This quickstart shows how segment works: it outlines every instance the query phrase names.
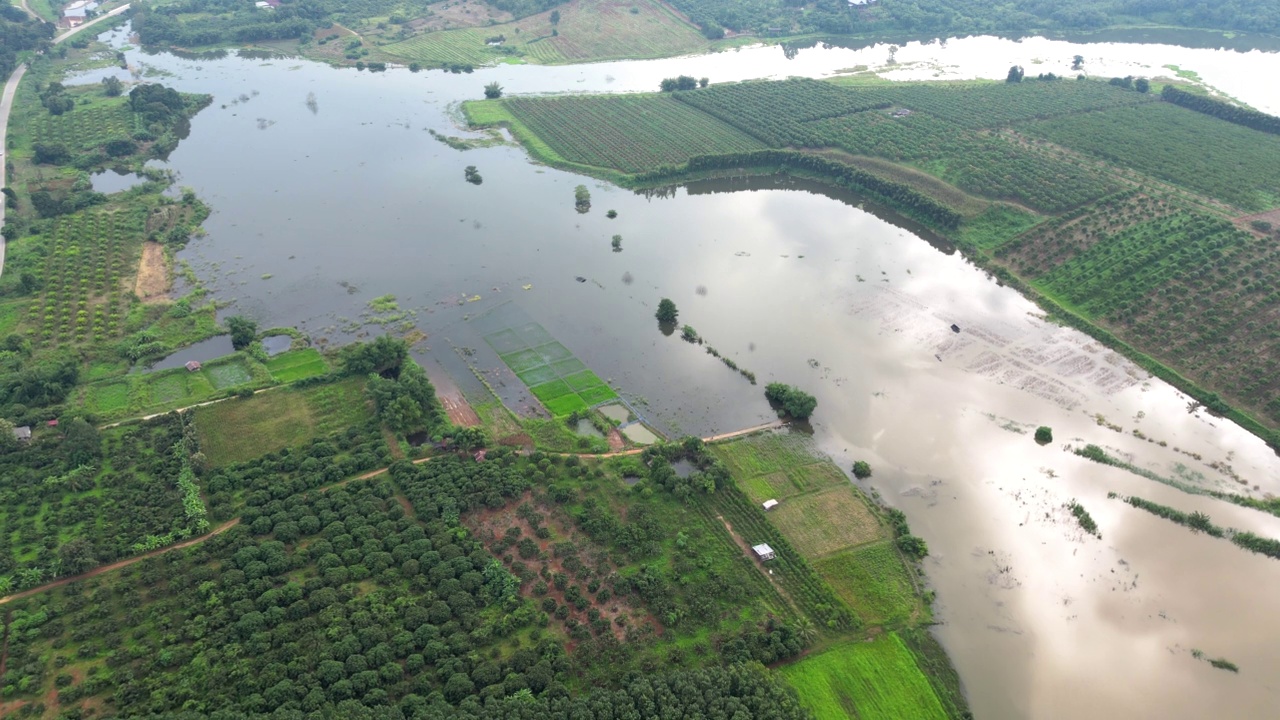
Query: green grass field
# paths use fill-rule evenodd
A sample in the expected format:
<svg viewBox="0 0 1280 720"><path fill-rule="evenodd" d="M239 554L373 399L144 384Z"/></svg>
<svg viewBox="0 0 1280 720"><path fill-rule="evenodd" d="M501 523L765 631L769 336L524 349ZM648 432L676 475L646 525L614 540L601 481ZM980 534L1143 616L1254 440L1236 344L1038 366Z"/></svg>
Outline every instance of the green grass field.
<svg viewBox="0 0 1280 720"><path fill-rule="evenodd" d="M751 136L669 96L627 95L530 98L516 98L504 101L512 113L526 126L553 147L560 156L571 162L638 172L666 165L684 163L693 155L739 152L762 149L765 145Z"/></svg>
<svg viewBox="0 0 1280 720"><path fill-rule="evenodd" d="M820 559L814 563L814 568L868 627L903 624L911 621L920 604L906 566L891 541L887 540Z"/></svg>
<svg viewBox="0 0 1280 720"><path fill-rule="evenodd" d="M864 720L947 720L948 716L928 680L920 669L913 655L896 633L887 633L870 642L849 642L784 667L780 671L786 680L797 690L801 704L813 712L817 720L844 720L849 717Z"/></svg>
<svg viewBox="0 0 1280 720"><path fill-rule="evenodd" d="M615 392L561 343L555 341L545 329L535 323L529 323L519 328L508 328L487 334L484 339L510 369L529 387L531 392L555 418L563 417L617 397Z"/></svg>
<svg viewBox="0 0 1280 720"><path fill-rule="evenodd" d="M286 383L327 373L329 369L328 365L319 351L313 348L302 349L288 351L271 358L265 363L268 371L277 382Z"/></svg>
<svg viewBox="0 0 1280 720"><path fill-rule="evenodd" d="M1131 168L1174 184L1232 204L1247 211L1260 211L1280 205L1280 164L1274 161L1280 154L1280 137L1227 122L1168 103L1161 102L1063 117L1023 126L1028 132L1069 148L1095 156L1117 165Z"/></svg>
<svg viewBox="0 0 1280 720"><path fill-rule="evenodd" d="M366 422L371 416L363 391L363 379L351 378L340 382L301 389L279 388L255 394L252 398L233 399L195 409L195 421L200 437L200 445L214 467L247 460L288 447L296 446L312 438Z"/></svg>
<svg viewBox="0 0 1280 720"><path fill-rule="evenodd" d="M885 536L885 529L852 486L846 485L786 499L769 513L770 520L801 554L812 560L847 548L875 541Z"/></svg>
<svg viewBox="0 0 1280 720"><path fill-rule="evenodd" d="M204 364L202 370L190 372L183 368L151 372L132 373L122 377L110 378L82 386L72 400L78 407L105 420L152 414L199 403L209 399L222 391L247 386L268 384L271 378L265 367L246 356L237 354Z"/></svg>

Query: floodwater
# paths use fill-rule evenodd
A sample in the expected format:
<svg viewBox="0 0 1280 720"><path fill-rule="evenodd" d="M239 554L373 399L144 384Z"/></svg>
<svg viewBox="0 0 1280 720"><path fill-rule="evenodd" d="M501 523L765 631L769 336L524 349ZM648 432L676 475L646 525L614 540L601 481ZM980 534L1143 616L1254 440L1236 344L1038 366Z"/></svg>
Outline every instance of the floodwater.
<svg viewBox="0 0 1280 720"><path fill-rule="evenodd" d="M1072 55L1085 55L1087 72L1098 75L1159 74L1170 64L1262 109L1280 113L1280 85L1257 80L1280 75L1278 53L1152 44L977 37L901 45L890 68L887 42L860 48L750 48L702 57L561 67L505 66L464 74L341 71L297 59L184 59L127 52L131 65L185 91L215 94L168 164L214 208L206 230L183 254L216 297L267 326L298 325L323 343L413 328L428 334L416 352L431 369L445 369L463 392L475 398L485 391L469 362L488 380L510 377L483 361L473 317L512 302L622 393L647 422L668 435L711 434L759 424L773 418L761 387L773 379L798 385L819 397L814 440L844 467L866 458L875 472L867 487L904 511L931 549L926 571L937 594L937 633L960 670L977 718L1169 717L1271 717L1280 706L1273 598L1280 595L1280 564L1107 500L1109 490L1210 514L1217 523L1280 538L1280 519L1206 499L1076 457L1065 448L1091 442L1165 477L1256 494L1280 491L1280 460L1256 438L1200 410L1189 412L1187 398L1079 333L1048 324L1034 305L972 266L958 253L850 196L787 180L697 184L662 197L637 195L593 180L532 165L519 147L450 150L426 130L460 136L454 108L496 79L511 93L654 90L660 78L683 73L719 81L793 75L826 76L868 65L896 78L1001 78L1012 63L1039 72L1068 73ZM652 312L664 295L710 345L759 377L756 387L697 346L659 332ZM1062 506L1075 497L1098 521L1103 539L1082 534ZM393 293L404 315L375 322L367 303ZM1193 648L1238 663L1240 674L1226 673L1192 657ZM584 216L573 211L573 187L588 184L594 209ZM1038 424L1053 426L1056 442L1041 448L1030 434ZM484 185L464 182L465 166L478 166ZM612 253L609 238L622 234L624 252Z"/></svg>
<svg viewBox="0 0 1280 720"><path fill-rule="evenodd" d="M292 346L293 338L288 335L270 335L262 338L260 342L268 356L274 356L289 350Z"/></svg>
<svg viewBox="0 0 1280 720"><path fill-rule="evenodd" d="M194 360L203 363L232 354L234 350L230 335L219 335L187 346L145 367L144 371L148 372L171 369L185 366L187 362Z"/></svg>
<svg viewBox="0 0 1280 720"><path fill-rule="evenodd" d="M110 194L124 191L143 183L147 180L139 174L128 172L122 172L108 169L90 176L92 188L95 192Z"/></svg>

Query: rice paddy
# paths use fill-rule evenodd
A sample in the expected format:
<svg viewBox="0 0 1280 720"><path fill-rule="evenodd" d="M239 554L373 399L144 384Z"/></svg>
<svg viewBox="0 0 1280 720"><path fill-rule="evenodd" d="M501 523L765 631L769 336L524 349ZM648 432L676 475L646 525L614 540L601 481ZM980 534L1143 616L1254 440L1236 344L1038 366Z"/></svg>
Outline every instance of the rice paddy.
<svg viewBox="0 0 1280 720"><path fill-rule="evenodd" d="M484 340L499 356L506 365L529 387L531 392L554 417L563 417L617 397L616 393L569 350L557 341L540 325L534 322L527 322L515 327L508 327L485 335Z"/></svg>

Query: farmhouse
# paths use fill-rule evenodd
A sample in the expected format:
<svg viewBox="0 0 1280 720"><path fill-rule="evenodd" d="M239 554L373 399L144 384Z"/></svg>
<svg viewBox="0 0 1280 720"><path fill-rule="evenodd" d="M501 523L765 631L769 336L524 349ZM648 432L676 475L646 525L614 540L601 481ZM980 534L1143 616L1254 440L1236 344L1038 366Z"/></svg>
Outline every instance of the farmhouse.
<svg viewBox="0 0 1280 720"><path fill-rule="evenodd" d="M768 511L777 506L780 502L775 499L770 499L761 504L765 511Z"/></svg>
<svg viewBox="0 0 1280 720"><path fill-rule="evenodd" d="M13 428L13 434L18 441L25 442L30 442L32 437L32 432L30 426L22 426Z"/></svg>
<svg viewBox="0 0 1280 720"><path fill-rule="evenodd" d="M63 7L59 25L66 28L73 28L82 24L87 21L89 12L95 10L100 4L89 0L77 0Z"/></svg>
<svg viewBox="0 0 1280 720"><path fill-rule="evenodd" d="M760 560L765 561L774 559L775 554L772 548L767 544L759 544L752 547L752 549Z"/></svg>
<svg viewBox="0 0 1280 720"><path fill-rule="evenodd" d="M184 367L190 372L194 372L200 370L202 366L200 362L195 360L192 360L185 363Z"/></svg>

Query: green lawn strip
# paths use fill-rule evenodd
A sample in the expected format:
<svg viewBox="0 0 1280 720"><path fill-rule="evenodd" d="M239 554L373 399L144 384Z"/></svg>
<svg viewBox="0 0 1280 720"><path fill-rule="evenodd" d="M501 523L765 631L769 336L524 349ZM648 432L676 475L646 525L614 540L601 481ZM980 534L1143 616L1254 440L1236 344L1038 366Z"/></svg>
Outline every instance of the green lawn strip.
<svg viewBox="0 0 1280 720"><path fill-rule="evenodd" d="M567 376L563 376L563 380L575 391L581 391L604 385L603 381L590 370L585 370Z"/></svg>
<svg viewBox="0 0 1280 720"><path fill-rule="evenodd" d="M525 348L526 344L518 335L514 329L507 329L493 333L484 337L486 343L490 345L500 356L518 351Z"/></svg>
<svg viewBox="0 0 1280 720"><path fill-rule="evenodd" d="M543 403L549 411L556 417L561 417L569 415L574 412L587 409L589 406L578 394L568 394L549 400L544 400Z"/></svg>
<svg viewBox="0 0 1280 720"><path fill-rule="evenodd" d="M602 385L577 393L588 406L593 406L619 397L616 392L607 386Z"/></svg>
<svg viewBox="0 0 1280 720"><path fill-rule="evenodd" d="M528 386L532 387L559 379L559 375L549 366L545 365L539 365L515 374Z"/></svg>
<svg viewBox="0 0 1280 720"><path fill-rule="evenodd" d="M301 379L327 373L329 368L322 355L315 348L305 348L299 350L289 351L269 359L266 364L267 369L276 380L283 383L291 382Z"/></svg>
<svg viewBox="0 0 1280 720"><path fill-rule="evenodd" d="M531 392L540 400L544 402L573 393L570 387L562 380L555 380L531 388Z"/></svg>
<svg viewBox="0 0 1280 720"><path fill-rule="evenodd" d="M814 564L815 569L832 587L867 626L899 625L910 621L919 604L907 567L891 541L886 540L817 560Z"/></svg>
<svg viewBox="0 0 1280 720"><path fill-rule="evenodd" d="M571 357L567 359L557 361L551 364L552 369L561 377L565 377L579 373L587 369L586 365L575 357Z"/></svg>
<svg viewBox="0 0 1280 720"><path fill-rule="evenodd" d="M548 364L552 364L573 358L573 353L560 343L554 341L537 346L534 349L543 359Z"/></svg>
<svg viewBox="0 0 1280 720"><path fill-rule="evenodd" d="M801 704L812 712L818 720L842 720L853 717L863 720L947 720L948 716L930 683L918 666L914 656L896 633L887 633L870 642L848 642L780 669L783 677L797 690Z"/></svg>
<svg viewBox="0 0 1280 720"><path fill-rule="evenodd" d="M546 364L546 362L538 352L532 349L526 349L500 356L504 363L514 372L518 374L522 372L538 366Z"/></svg>

